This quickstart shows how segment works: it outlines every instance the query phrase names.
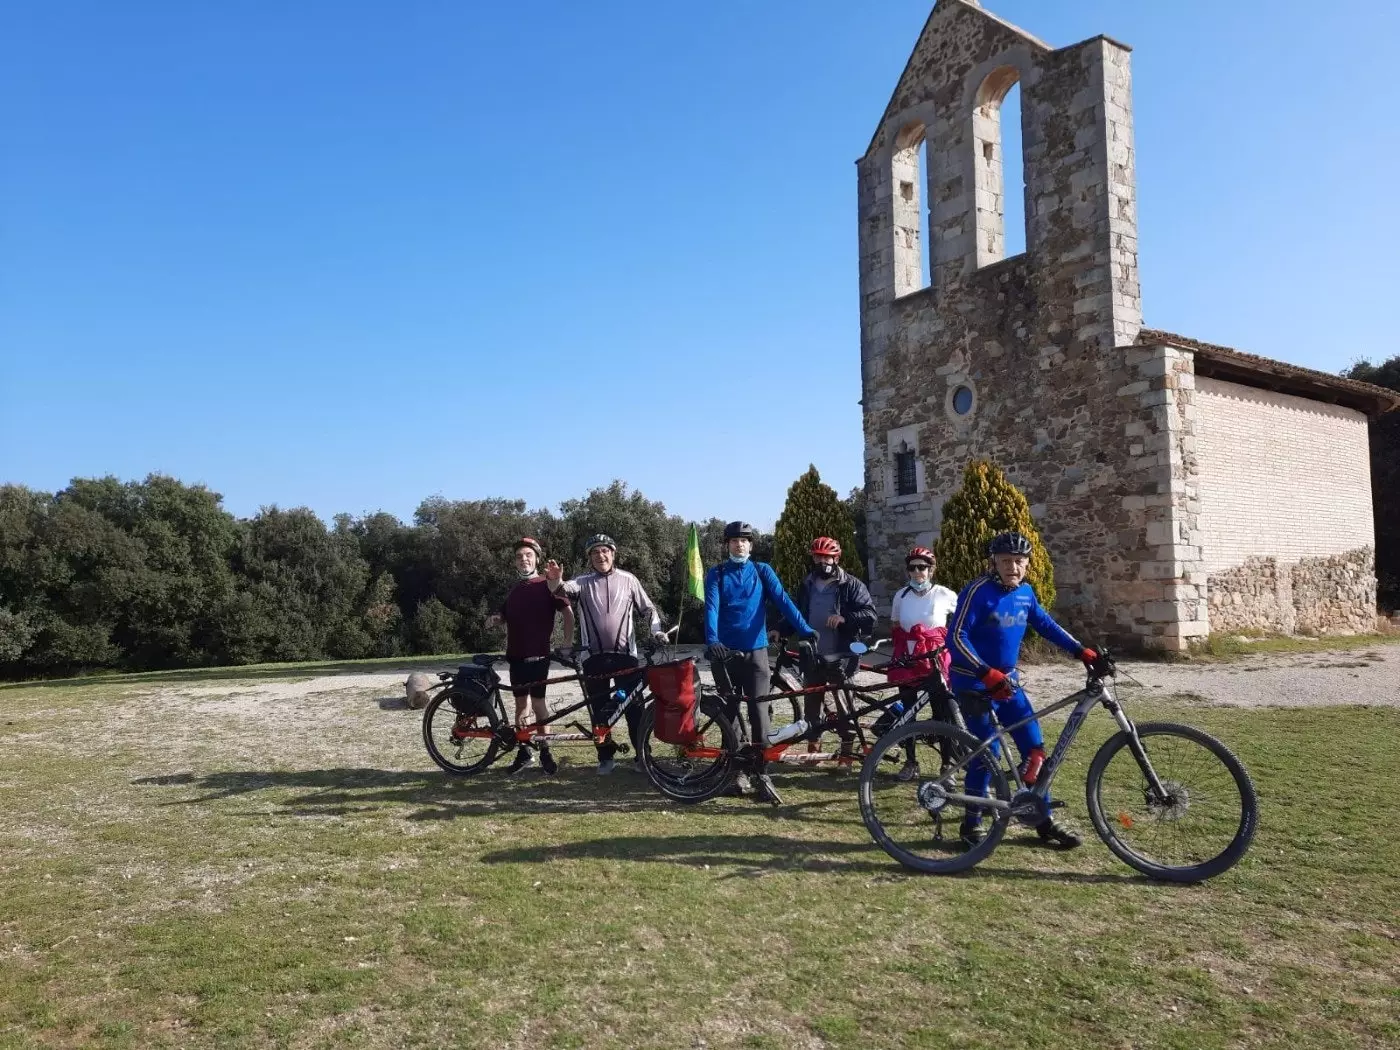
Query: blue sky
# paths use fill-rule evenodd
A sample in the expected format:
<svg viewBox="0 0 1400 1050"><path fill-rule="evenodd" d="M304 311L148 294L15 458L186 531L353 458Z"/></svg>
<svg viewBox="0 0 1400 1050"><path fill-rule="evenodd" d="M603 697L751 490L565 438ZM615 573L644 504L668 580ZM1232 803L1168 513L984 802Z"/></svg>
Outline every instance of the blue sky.
<svg viewBox="0 0 1400 1050"><path fill-rule="evenodd" d="M269 504L409 516L422 498L509 496L548 506L619 476L682 515L773 522L789 483L812 461L842 493L861 482L854 159L863 151L927 14L930 0L718 2L697 7L633 3L494 5L447 2L11 2L0 9L0 479L52 491L74 476L169 474L213 487L240 516ZM1400 89L1375 43L1400 36L1396 6L1359 0L1149 4L1004 0L986 6L1058 47L1102 32L1133 45L1142 281L1147 324L1326 370L1395 354Z"/></svg>

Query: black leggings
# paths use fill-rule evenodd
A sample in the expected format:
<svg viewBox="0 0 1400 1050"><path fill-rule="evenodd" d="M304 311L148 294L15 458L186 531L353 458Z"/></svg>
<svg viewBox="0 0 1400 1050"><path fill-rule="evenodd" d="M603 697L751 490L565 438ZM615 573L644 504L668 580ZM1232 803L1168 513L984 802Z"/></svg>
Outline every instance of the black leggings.
<svg viewBox="0 0 1400 1050"><path fill-rule="evenodd" d="M606 726L616 713L619 701L612 696L618 689L630 694L635 689L642 675L637 658L625 653L598 653L583 661L582 670L585 676L583 684L594 726ZM624 713L633 755L640 756L640 733L643 711L642 704L634 702L629 704ZM599 760L613 758L618 746L610 740L597 746ZM608 676L594 678L593 675Z"/></svg>
<svg viewBox="0 0 1400 1050"><path fill-rule="evenodd" d="M710 666L716 687L727 700L727 712L742 740L764 746L771 727L771 700L756 701L752 698L766 695L771 691L768 651L765 647L747 652L733 652L723 661L712 661ZM739 698L747 699L749 729L747 733L739 714Z"/></svg>

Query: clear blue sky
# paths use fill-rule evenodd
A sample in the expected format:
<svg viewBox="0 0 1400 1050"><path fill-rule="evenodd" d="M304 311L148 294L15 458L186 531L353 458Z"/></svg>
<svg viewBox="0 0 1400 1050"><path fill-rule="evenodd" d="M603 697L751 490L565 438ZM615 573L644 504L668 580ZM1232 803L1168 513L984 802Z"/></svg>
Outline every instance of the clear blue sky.
<svg viewBox="0 0 1400 1050"><path fill-rule="evenodd" d="M774 520L788 484L812 461L843 494L861 479L854 159L863 152L931 5L930 0L536 4L315 0L214 3L0 2L0 478L52 491L73 476L169 474L213 487L240 516L269 504L408 516L423 497L513 496L546 506L619 476L684 516ZM1142 285L1147 324L1326 370L1396 352L1399 97L1389 53L1400 33L1396 5L1378 0L1141 2L1000 0L986 6L1058 47L1103 32L1134 46Z"/></svg>

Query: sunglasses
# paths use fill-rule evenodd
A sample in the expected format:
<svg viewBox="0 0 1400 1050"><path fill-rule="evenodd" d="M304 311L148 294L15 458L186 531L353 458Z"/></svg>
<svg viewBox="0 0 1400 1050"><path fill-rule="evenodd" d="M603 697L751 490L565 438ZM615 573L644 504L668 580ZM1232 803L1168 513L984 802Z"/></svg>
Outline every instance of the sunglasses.
<svg viewBox="0 0 1400 1050"><path fill-rule="evenodd" d="M933 567L926 563L912 563L906 566L908 571L930 571Z"/></svg>

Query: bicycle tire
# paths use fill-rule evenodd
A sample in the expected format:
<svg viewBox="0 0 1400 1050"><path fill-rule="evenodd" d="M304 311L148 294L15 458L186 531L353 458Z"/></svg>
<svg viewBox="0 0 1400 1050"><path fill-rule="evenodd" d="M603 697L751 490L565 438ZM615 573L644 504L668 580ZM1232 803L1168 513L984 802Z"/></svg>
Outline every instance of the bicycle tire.
<svg viewBox="0 0 1400 1050"><path fill-rule="evenodd" d="M1237 756L1223 743L1196 727L1173 723L1144 723L1135 727L1144 751L1161 781L1181 787L1183 800L1166 806L1151 799L1140 763L1131 750L1129 734L1120 731L1102 745L1093 759L1086 780L1086 804L1096 832L1117 857L1146 876L1163 881L1193 883L1213 877L1233 867L1247 852L1258 826L1258 799L1252 780ZM1192 788L1177 780L1182 773L1171 767L1167 757L1159 750L1159 759L1154 760L1151 737L1178 737L1198 744L1218 760L1239 793L1239 815L1228 844L1216 854L1189 864L1166 864L1133 848L1125 833L1141 823L1165 825L1169 821L1179 821L1192 806ZM1142 815L1136 818L1124 810L1115 814L1116 822L1109 819L1104 806L1104 779L1110 763L1126 746L1141 782L1137 790L1143 794ZM1234 805L1230 802L1220 819L1226 832L1234 818L1228 811ZM1211 799L1196 788L1195 806Z"/></svg>
<svg viewBox="0 0 1400 1050"><path fill-rule="evenodd" d="M679 745L657 740L654 735L655 704L646 709L640 730L642 766L649 780L665 796L679 802L693 804L710 800L729 788L736 776L735 757L740 745L739 735L733 723L726 715L723 702L716 697L704 696L697 705L700 716L696 726L702 740L718 748L719 754L711 759L692 762L686 759Z"/></svg>
<svg viewBox="0 0 1400 1050"><path fill-rule="evenodd" d="M454 705L454 690L448 687L432 699L424 710L422 729L425 746L432 760L447 773L458 776L475 775L490 766L502 753L500 738L497 734L503 722L495 703L487 711L473 715L461 714ZM489 728L493 734L490 738L472 737L453 745L452 730L463 718L484 723L480 726L473 724L471 728ZM472 761L462 761L464 754L469 748Z"/></svg>
<svg viewBox="0 0 1400 1050"><path fill-rule="evenodd" d="M864 760L858 792L862 819L873 840L896 861L913 870L935 874L955 874L974 867L994 851L1004 835L1009 819L1009 812L991 813L991 822L982 841L970 849L942 857L922 855L901 842L918 843L933 827L932 845L940 843L941 822L919 801L926 782L943 783L959 790L965 771L951 774L951 781L941 773L916 778L917 782L899 782L888 774L887 753L900 752L911 737L941 756L944 764L981 746L977 738L947 722L915 721L881 736ZM882 793L913 792L913 804L902 807L911 816L901 827L892 827L890 818L881 816L882 807L876 801L877 788ZM1009 803L1010 789L1001 760L991 762L991 797ZM950 803L952 816L959 812L957 803Z"/></svg>

